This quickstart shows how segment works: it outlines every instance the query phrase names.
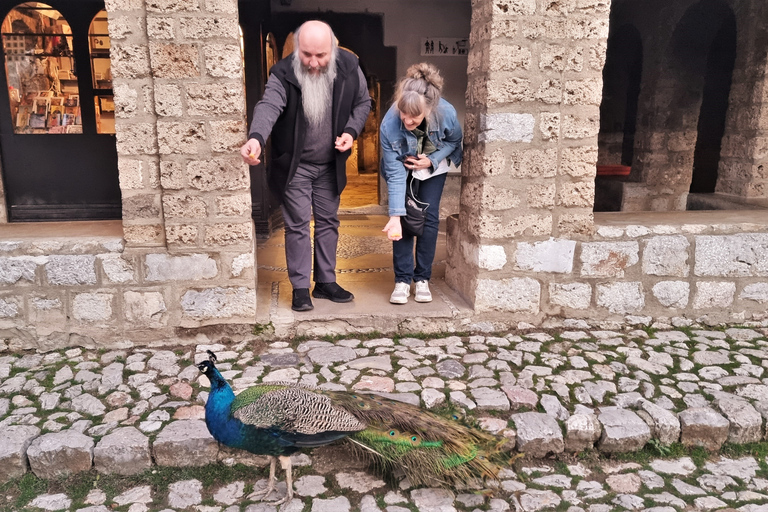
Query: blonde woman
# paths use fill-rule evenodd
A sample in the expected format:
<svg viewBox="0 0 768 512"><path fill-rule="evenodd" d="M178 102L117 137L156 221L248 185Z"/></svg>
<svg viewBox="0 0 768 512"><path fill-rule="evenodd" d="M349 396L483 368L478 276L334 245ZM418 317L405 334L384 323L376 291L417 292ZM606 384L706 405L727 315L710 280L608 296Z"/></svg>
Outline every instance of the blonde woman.
<svg viewBox="0 0 768 512"><path fill-rule="evenodd" d="M429 302L433 299L429 287L438 233L440 200L450 164L460 165L462 157L462 132L454 107L441 96L443 80L435 65L421 62L410 67L398 85L393 104L385 116L380 127L381 157L381 170L388 186L390 218L383 230L393 242L393 260L395 276L395 287L389 300L393 304L406 304L410 295L411 283L415 282L414 301ZM405 204L406 188L411 186L421 202L429 204L422 236L414 237L403 232L400 217L406 215Z"/></svg>

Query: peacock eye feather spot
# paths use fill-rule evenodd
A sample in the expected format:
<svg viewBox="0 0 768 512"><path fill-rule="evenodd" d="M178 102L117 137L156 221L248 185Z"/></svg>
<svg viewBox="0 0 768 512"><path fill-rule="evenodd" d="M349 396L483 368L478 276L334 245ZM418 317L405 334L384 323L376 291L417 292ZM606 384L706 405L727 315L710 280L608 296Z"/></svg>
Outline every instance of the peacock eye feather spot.
<svg viewBox="0 0 768 512"><path fill-rule="evenodd" d="M395 436L396 434L397 433L393 430L389 432L390 437L391 436Z"/></svg>

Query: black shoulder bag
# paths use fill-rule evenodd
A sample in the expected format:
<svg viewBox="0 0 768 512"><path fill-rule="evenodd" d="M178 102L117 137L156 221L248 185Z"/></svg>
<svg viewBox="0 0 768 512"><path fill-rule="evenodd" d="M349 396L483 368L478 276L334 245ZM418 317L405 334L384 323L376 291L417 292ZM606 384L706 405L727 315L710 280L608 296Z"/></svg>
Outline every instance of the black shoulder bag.
<svg viewBox="0 0 768 512"><path fill-rule="evenodd" d="M400 218L402 227L404 234L408 234L412 236L421 236L423 232L426 216L426 211L430 204L419 200L413 190L413 179L409 170L407 178L408 186L406 192L405 203L406 215Z"/></svg>

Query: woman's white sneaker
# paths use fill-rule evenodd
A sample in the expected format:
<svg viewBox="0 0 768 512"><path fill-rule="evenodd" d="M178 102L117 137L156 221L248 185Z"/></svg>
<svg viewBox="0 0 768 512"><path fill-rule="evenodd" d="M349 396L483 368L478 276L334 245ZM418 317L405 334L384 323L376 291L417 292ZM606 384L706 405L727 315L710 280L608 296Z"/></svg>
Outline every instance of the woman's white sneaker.
<svg viewBox="0 0 768 512"><path fill-rule="evenodd" d="M430 291L428 281L418 281L415 283L415 287L414 300L417 302L424 303L432 301L432 295Z"/></svg>
<svg viewBox="0 0 768 512"><path fill-rule="evenodd" d="M397 304L405 304L408 302L408 298L410 294L410 284L408 283L399 282L395 284L395 288L390 297L390 303Z"/></svg>

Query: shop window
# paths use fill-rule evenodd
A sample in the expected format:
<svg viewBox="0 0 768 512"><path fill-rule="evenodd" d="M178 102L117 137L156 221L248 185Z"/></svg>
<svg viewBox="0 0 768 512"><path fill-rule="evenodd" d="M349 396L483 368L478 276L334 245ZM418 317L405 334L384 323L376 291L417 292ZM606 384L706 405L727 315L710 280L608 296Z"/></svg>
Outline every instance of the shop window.
<svg viewBox="0 0 768 512"><path fill-rule="evenodd" d="M72 49L72 32L69 24L58 11L45 4L37 2L26 2L12 9L2 23L2 40L6 58L5 63L14 133L32 134L45 133L82 133L80 109L80 98Z"/></svg>
<svg viewBox="0 0 768 512"><path fill-rule="evenodd" d="M115 134L114 100L112 88L112 77L110 59L110 39L108 33L108 23L106 10L102 10L95 16L90 25L89 32L89 44L97 129L97 133Z"/></svg>

